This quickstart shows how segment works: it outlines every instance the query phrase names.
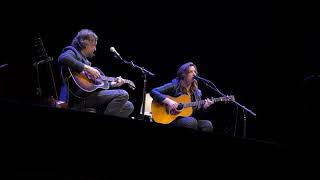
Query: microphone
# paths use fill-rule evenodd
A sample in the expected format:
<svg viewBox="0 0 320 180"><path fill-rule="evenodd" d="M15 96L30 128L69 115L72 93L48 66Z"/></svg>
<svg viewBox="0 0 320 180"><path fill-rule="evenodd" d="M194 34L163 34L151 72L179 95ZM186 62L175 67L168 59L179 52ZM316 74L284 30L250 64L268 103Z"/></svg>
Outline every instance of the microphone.
<svg viewBox="0 0 320 180"><path fill-rule="evenodd" d="M120 55L115 49L114 47L110 47L110 51L113 53L122 60L121 56Z"/></svg>
<svg viewBox="0 0 320 180"><path fill-rule="evenodd" d="M206 79L196 75L193 77L197 80L200 80L206 82L210 81Z"/></svg>
<svg viewBox="0 0 320 180"><path fill-rule="evenodd" d="M211 81L196 75L195 74L194 79L199 80L200 80L206 84L208 87L208 84L210 84L214 86L214 89L215 87L217 91L219 91L215 84L211 82Z"/></svg>

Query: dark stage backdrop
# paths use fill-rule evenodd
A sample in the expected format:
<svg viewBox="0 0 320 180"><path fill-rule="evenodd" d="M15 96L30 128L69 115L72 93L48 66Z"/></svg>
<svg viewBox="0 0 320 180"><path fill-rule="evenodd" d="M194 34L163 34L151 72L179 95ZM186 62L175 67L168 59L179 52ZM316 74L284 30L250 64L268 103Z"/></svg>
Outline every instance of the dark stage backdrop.
<svg viewBox="0 0 320 180"><path fill-rule="evenodd" d="M270 60L273 56L272 31L272 11L270 2L260 2L223 1L207 3L202 2L186 3L174 3L167 1L149 2L102 2L93 0L85 3L56 1L43 3L29 3L30 8L22 8L27 4L10 5L11 13L0 12L2 17L10 16L11 20L4 18L5 27L3 37L8 52L2 54L1 62L10 64L5 68L1 69L2 93L1 97L34 103L38 103L40 98L36 95L37 81L36 70L31 64L40 60L36 56L34 44L34 38L41 37L48 55L55 59L51 63L57 88L59 92L59 75L57 71L57 58L63 47L69 45L72 39L81 28L88 28L94 30L99 37L96 55L91 61L108 75L115 76L120 75L135 82L137 88L134 92L126 86L123 87L129 92L131 101L135 104L135 111L133 116L138 117L141 105L142 97L143 77L140 71L113 58L109 50L111 46L115 47L122 57L157 74L153 77L147 76L147 93L153 88L170 81L175 77L177 69L181 64L191 61L198 65L199 75L212 81L225 94L234 95L237 101L257 113L256 119L247 114L247 137L276 141L280 139L281 133L274 116L275 110L269 106L272 100L268 90L273 89L272 80L277 69L271 69ZM215 104L203 118L213 119L219 132L240 136L242 135L243 115L242 111L231 104ZM55 95L47 63L39 65L39 69L42 89L49 95ZM218 97L219 95L200 83L204 97Z"/></svg>
<svg viewBox="0 0 320 180"><path fill-rule="evenodd" d="M318 124L320 104L319 105L320 97L320 59L320 50L320 29L318 23L319 12L316 7L312 4L308 4L309 6L304 6L303 27L302 25L303 39L302 43L303 57L301 58L303 61L302 66L303 74L300 79L301 86L303 90L301 95L303 98L304 112L303 116L304 121L300 124L304 125L306 132L306 137L312 141L303 141L306 142L312 142L309 144L314 145L312 140L316 140L318 129L317 131Z"/></svg>

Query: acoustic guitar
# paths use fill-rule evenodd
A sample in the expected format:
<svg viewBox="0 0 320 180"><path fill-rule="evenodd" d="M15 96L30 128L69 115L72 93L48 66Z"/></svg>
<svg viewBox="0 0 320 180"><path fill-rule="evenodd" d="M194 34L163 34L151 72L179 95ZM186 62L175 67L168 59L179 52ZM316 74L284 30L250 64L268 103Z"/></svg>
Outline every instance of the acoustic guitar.
<svg viewBox="0 0 320 180"><path fill-rule="evenodd" d="M151 106L152 117L155 122L163 124L168 124L175 120L179 116L183 117L187 117L192 115L193 111L192 107L193 107L205 104L205 100L203 100L191 102L191 97L187 95L182 95L178 97L176 97L166 96L172 100L173 100L179 104L177 108L178 109L171 109L166 105L162 105L153 100ZM216 98L210 98L211 101L216 102L229 102L235 99L233 95L231 96L222 97Z"/></svg>
<svg viewBox="0 0 320 180"><path fill-rule="evenodd" d="M101 70L96 67L92 67L99 71L101 76L98 78L94 78L91 74L84 70L81 72L71 71L69 68L69 71L73 80L79 89L85 92L92 92L98 89L110 89L111 86L110 83L116 81L116 79L118 78L105 76L105 75ZM125 83L127 83L132 90L133 90L136 88L134 83L131 81L127 79L124 79Z"/></svg>

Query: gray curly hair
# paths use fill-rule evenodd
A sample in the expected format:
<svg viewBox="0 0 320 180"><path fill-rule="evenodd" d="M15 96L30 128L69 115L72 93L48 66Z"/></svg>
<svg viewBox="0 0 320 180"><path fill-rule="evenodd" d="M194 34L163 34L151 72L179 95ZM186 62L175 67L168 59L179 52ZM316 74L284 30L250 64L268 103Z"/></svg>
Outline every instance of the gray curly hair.
<svg viewBox="0 0 320 180"><path fill-rule="evenodd" d="M93 43L93 42L97 43L98 37L92 30L88 29L81 29L74 38L71 44L74 47L79 50L84 49L89 43Z"/></svg>

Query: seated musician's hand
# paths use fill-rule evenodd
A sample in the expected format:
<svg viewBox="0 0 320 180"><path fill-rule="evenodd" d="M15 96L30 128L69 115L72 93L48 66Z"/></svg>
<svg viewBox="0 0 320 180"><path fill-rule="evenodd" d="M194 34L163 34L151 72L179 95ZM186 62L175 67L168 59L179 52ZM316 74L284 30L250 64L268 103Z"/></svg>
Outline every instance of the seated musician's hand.
<svg viewBox="0 0 320 180"><path fill-rule="evenodd" d="M175 109L176 111L180 111L178 110L177 109L177 108L179 104L176 102L168 98L168 101L167 99L166 103L169 107L171 109Z"/></svg>
<svg viewBox="0 0 320 180"><path fill-rule="evenodd" d="M206 100L205 98L205 104L204 102L203 108L206 109L214 103L214 102L207 98Z"/></svg>
<svg viewBox="0 0 320 180"><path fill-rule="evenodd" d="M124 79L120 76L118 77L117 77L115 82L116 82L115 86L117 87L123 85L125 83Z"/></svg>
<svg viewBox="0 0 320 180"><path fill-rule="evenodd" d="M101 77L100 72L96 69L90 66L86 65L84 66L86 67L84 67L87 72L88 72L96 79L100 77Z"/></svg>

